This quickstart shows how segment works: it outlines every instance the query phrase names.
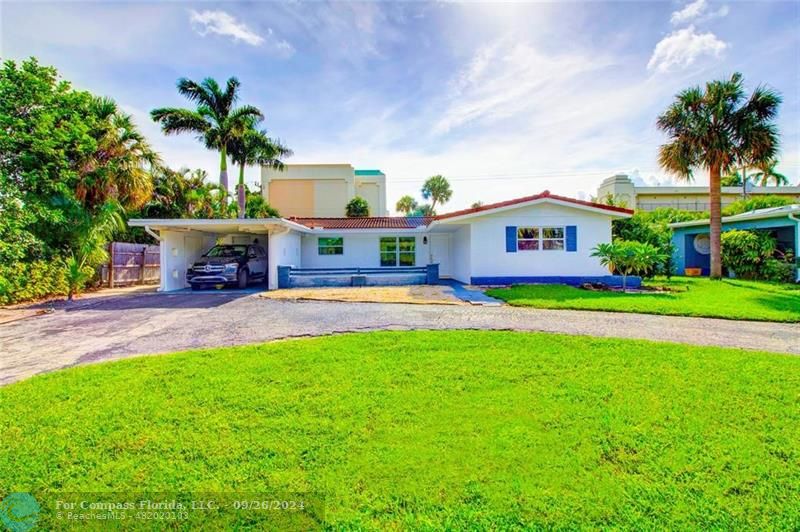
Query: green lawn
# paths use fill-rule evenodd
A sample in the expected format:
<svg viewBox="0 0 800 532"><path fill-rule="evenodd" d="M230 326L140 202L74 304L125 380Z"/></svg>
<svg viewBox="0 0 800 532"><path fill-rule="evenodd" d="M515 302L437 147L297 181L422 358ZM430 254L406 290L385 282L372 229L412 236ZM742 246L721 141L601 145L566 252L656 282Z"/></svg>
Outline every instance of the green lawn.
<svg viewBox="0 0 800 532"><path fill-rule="evenodd" d="M784 285L761 282L726 279L718 281L712 281L706 278L674 277L670 280L658 279L645 285L664 286L674 290L670 292L646 293L596 292L562 285L522 285L488 290L486 294L503 300L512 305L556 309L601 310L605 311L711 317L740 320L800 322L800 285Z"/></svg>
<svg viewBox="0 0 800 532"><path fill-rule="evenodd" d="M72 368L0 388L0 499L9 491L31 491L43 506L42 529L53 528L56 493L125 491L206 493L219 500L223 493L243 492L310 501L293 526L424 528L507 527L760 528L792 529L800 524L800 357L685 345L533 333L452 331L448 332L378 332L190 352ZM245 527L290 514L220 510L190 513L193 525Z"/></svg>

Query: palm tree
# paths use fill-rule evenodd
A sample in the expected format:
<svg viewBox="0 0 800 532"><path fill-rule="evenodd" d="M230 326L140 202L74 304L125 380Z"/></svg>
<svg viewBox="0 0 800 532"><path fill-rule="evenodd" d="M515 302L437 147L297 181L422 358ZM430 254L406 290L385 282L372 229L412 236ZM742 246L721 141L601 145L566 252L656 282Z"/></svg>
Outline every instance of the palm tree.
<svg viewBox="0 0 800 532"><path fill-rule="evenodd" d="M165 134L194 133L203 141L208 149L220 150L220 185L223 195L228 195L227 155L232 139L246 130L253 121L263 119L263 115L258 108L248 105L234 107L240 83L237 78L231 77L227 82L224 92L213 78L206 78L200 84L185 78L179 79L177 84L178 92L191 101L198 103L195 110L179 108L161 108L151 111L152 119L161 124L162 130Z"/></svg>
<svg viewBox="0 0 800 532"><path fill-rule="evenodd" d="M95 143L95 149L77 165L77 181L75 185L75 195L88 210L93 211L110 200L118 201L125 208L134 209L143 205L151 196L153 189L153 174L161 164L160 158L136 127L130 115L121 112L113 100L106 98L94 98L91 104L92 113L98 121L98 126L91 134Z"/></svg>
<svg viewBox="0 0 800 532"><path fill-rule="evenodd" d="M778 132L773 122L782 98L773 91L759 85L748 99L743 91L741 74L735 72L730 79L708 82L704 90L699 87L687 89L678 94L675 101L657 120L657 127L669 135L670 141L659 148L659 163L666 170L685 180L693 180L693 168L708 168L710 180L709 190L710 208L711 278L720 278L722 270L721 257L721 176L737 167L762 166L776 155L778 143Z"/></svg>
<svg viewBox="0 0 800 532"><path fill-rule="evenodd" d="M407 216L411 214L417 207L417 203L415 199L409 195L403 195L397 202L395 207L397 212L403 213Z"/></svg>
<svg viewBox="0 0 800 532"><path fill-rule="evenodd" d="M268 166L277 170L283 170L285 166L281 159L292 155L292 151L277 141L268 137L266 130L255 130L256 122L252 122L247 130L232 139L229 147L233 163L239 164L239 177L237 189L238 193L238 218L245 218L246 212L246 188L244 180L244 174L245 166L250 165Z"/></svg>
<svg viewBox="0 0 800 532"><path fill-rule="evenodd" d="M68 300L72 301L75 294L79 292L92 275L94 267L108 260L106 245L116 231L124 230L125 226L122 216L122 206L114 200L109 200L98 207L97 212L93 214L83 211L74 224L74 236L75 242L72 253L66 260L66 272L65 276L68 286Z"/></svg>
<svg viewBox="0 0 800 532"><path fill-rule="evenodd" d="M760 186L767 186L769 181L770 180L774 180L776 186L781 186L788 185L789 181L788 177L776 171L776 167L779 161L772 159L763 164L759 169L761 170L753 174L752 177L755 182L760 182Z"/></svg>
<svg viewBox="0 0 800 532"><path fill-rule="evenodd" d="M438 203L443 204L450 200L452 196L452 190L448 181L442 175L436 175L427 179L422 188L422 194L425 199L433 199L430 208L430 212L435 213L435 208Z"/></svg>

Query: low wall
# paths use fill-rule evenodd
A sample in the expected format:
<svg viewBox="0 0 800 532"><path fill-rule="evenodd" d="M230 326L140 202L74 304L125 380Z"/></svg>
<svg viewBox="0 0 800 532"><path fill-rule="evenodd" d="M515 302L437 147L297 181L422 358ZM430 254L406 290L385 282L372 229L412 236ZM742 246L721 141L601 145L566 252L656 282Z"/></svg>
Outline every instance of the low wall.
<svg viewBox="0 0 800 532"><path fill-rule="evenodd" d="M376 286L393 286L435 284L439 282L438 263L424 267L396 268L372 268L368 269L354 268L328 269L299 269L288 266L278 266L278 288L285 288Z"/></svg>

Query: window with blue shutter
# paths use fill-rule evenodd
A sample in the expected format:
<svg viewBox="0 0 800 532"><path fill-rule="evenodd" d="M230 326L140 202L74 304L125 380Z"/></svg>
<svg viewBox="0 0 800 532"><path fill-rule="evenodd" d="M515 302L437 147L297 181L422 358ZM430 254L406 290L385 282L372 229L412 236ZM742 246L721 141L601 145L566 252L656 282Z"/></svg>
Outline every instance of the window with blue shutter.
<svg viewBox="0 0 800 532"><path fill-rule="evenodd" d="M517 226L506 226L505 230L506 232L506 252L517 252Z"/></svg>
<svg viewBox="0 0 800 532"><path fill-rule="evenodd" d="M566 252L577 252L577 226L571 225L566 227Z"/></svg>

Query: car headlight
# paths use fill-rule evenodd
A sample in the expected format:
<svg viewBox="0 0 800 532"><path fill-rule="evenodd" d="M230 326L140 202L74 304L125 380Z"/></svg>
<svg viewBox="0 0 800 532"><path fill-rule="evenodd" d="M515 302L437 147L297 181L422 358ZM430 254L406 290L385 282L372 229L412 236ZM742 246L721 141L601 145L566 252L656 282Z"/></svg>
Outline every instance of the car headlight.
<svg viewBox="0 0 800 532"><path fill-rule="evenodd" d="M238 268L238 264L236 263L228 263L230 264L225 264L223 273L226 274L233 274L237 273Z"/></svg>

